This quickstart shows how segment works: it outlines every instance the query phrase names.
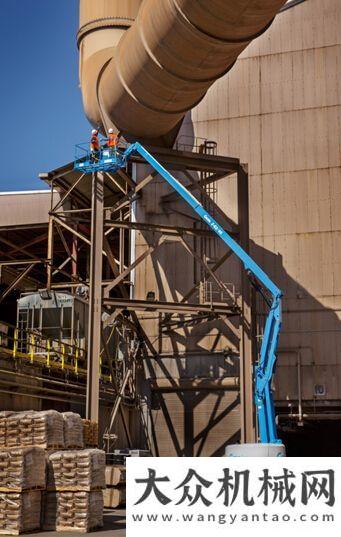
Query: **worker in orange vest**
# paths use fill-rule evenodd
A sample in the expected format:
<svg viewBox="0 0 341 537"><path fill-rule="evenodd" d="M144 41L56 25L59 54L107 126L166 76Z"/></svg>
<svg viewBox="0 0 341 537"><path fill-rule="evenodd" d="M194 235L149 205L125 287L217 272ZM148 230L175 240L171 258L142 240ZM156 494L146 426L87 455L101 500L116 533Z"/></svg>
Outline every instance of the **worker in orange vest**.
<svg viewBox="0 0 341 537"><path fill-rule="evenodd" d="M98 160L99 156L100 147L100 143L98 135L98 131L97 129L93 129L91 135L90 147L91 159L93 161Z"/></svg>
<svg viewBox="0 0 341 537"><path fill-rule="evenodd" d="M112 128L110 128L108 132L108 144L107 144L109 148L112 153L116 153L117 151L118 145L120 138L121 134L119 133L116 134Z"/></svg>

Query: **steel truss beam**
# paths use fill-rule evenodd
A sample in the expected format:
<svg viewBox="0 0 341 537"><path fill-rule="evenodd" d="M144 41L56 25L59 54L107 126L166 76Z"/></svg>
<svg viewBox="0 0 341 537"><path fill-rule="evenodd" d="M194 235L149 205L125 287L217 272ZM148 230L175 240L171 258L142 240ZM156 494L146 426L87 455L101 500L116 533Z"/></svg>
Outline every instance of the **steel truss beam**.
<svg viewBox="0 0 341 537"><path fill-rule="evenodd" d="M0 267L3 266L28 265L26 264L35 265L47 262L46 261L45 259L41 259L37 260L27 259L23 260L17 259L19 260L13 260L9 261L5 260L0 260Z"/></svg>
<svg viewBox="0 0 341 537"><path fill-rule="evenodd" d="M103 298L103 304L107 306L123 308L129 311L134 311L138 310L147 311L171 312L175 314L178 313L196 313L200 312L205 313L213 313L231 316L239 315L239 311L237 307L225 305L215 305L188 303L181 303L161 301L154 301L118 298Z"/></svg>
<svg viewBox="0 0 341 537"><path fill-rule="evenodd" d="M35 265L34 263L31 263L19 274L7 288L0 296L0 304L12 290L16 288L16 287L29 273Z"/></svg>
<svg viewBox="0 0 341 537"><path fill-rule="evenodd" d="M165 235L179 235L202 236L211 237L211 232L201 229L187 228L179 226L172 226L152 224L137 222L128 222L120 220L114 221L109 220L104 222L104 226L107 228L113 228L126 229L131 230L132 229L144 231L148 231L159 232Z"/></svg>

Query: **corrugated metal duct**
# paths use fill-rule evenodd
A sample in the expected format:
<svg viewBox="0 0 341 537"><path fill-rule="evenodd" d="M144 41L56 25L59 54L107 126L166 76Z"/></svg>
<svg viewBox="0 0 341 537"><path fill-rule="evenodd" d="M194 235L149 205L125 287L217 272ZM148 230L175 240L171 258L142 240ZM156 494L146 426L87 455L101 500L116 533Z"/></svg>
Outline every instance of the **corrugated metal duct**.
<svg viewBox="0 0 341 537"><path fill-rule="evenodd" d="M109 36L99 38L97 32L92 32L93 44L81 53L80 65L83 96L85 111L92 124L107 127L112 126L123 132L128 139L138 139L144 141L157 140L168 135L180 124L186 112L195 106L204 96L211 85L232 67L238 56L252 40L266 30L281 7L285 4L283 0L144 0L138 10L140 2L120 2L115 0L95 2L81 0L81 24L96 24L95 19L103 18L109 14L122 17L124 9L129 5L131 18L138 13L136 20L127 31L122 31L118 41L110 41ZM81 32L79 38L82 47L83 40ZM92 34L83 34L87 40ZM90 23L90 14L94 22Z"/></svg>
<svg viewBox="0 0 341 537"><path fill-rule="evenodd" d="M134 22L141 4L143 0L80 0L80 26L77 37L80 57L79 62L79 74L85 112L90 122L95 126L99 126L104 131L102 116L98 101L97 93L98 85L103 68L114 58L117 45L125 32Z"/></svg>

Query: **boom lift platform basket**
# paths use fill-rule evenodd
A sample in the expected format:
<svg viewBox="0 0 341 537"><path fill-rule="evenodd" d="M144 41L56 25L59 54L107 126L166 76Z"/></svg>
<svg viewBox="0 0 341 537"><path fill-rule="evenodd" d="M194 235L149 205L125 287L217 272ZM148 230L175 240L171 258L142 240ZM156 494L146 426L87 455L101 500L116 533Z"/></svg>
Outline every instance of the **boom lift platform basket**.
<svg viewBox="0 0 341 537"><path fill-rule="evenodd" d="M126 146L120 143L120 149L113 147L107 147L107 140L102 140L104 143L97 152L92 152L89 148L89 143L80 143L75 146L75 161L74 168L87 174L99 171L114 171L126 167L126 158L125 160L123 149L126 149Z"/></svg>

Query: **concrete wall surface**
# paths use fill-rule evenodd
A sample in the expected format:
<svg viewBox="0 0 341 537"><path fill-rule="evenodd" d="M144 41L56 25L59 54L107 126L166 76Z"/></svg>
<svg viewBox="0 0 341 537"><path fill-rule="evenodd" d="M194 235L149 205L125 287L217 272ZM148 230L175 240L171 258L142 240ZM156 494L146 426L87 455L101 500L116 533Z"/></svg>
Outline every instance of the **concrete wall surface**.
<svg viewBox="0 0 341 537"><path fill-rule="evenodd" d="M341 150L341 32L341 8L339 0L308 0L278 15L269 30L246 49L230 73L213 86L206 97L187 119L187 131L218 141L218 152L239 158L248 164L250 179L250 215L252 254L284 292L284 318L276 380L276 399L285 406L298 399L298 365L301 361L301 379L302 397L307 405L324 406L339 405L341 401L341 327L340 320L341 298ZM219 183L218 198L227 201L227 187Z"/></svg>

